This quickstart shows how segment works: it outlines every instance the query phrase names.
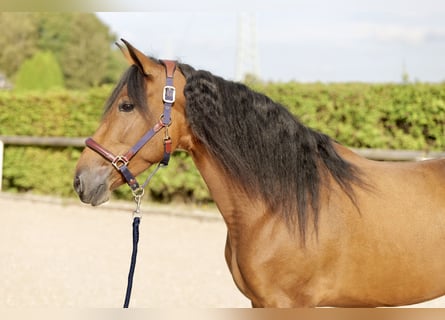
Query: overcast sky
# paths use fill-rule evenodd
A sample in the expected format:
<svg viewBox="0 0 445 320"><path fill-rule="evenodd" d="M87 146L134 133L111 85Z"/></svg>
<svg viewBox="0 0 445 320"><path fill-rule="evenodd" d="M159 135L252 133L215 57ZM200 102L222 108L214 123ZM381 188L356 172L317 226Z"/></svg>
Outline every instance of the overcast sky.
<svg viewBox="0 0 445 320"><path fill-rule="evenodd" d="M256 0L255 11L246 16L255 18L256 26L258 67L259 75L263 80L286 81L293 80L307 82L320 81L327 82L350 81L381 82L400 82L404 69L412 80L435 82L445 81L445 0L393 0L379 1L336 0L328 1L314 0L305 2L285 0L263 1ZM209 0L202 0L201 11L184 11L187 1L171 0L162 4L170 3L174 11L142 12L101 12L97 14L119 38L124 38L141 50L158 58L174 58L200 69L205 69L228 79L235 79L239 44L240 15L236 0L225 0L223 5L209 6ZM152 9L157 1L151 1ZM194 0L198 5L201 0ZM251 47L246 43L245 48Z"/></svg>

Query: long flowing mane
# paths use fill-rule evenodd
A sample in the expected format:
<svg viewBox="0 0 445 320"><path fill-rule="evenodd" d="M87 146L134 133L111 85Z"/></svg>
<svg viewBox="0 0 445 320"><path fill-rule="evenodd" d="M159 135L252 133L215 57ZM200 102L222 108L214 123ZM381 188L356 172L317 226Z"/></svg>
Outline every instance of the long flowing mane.
<svg viewBox="0 0 445 320"><path fill-rule="evenodd" d="M352 184L364 186L359 169L339 156L335 149L331 138L305 126L284 107L276 103L266 96L253 91L242 84L225 80L206 71L197 71L185 63L178 66L187 79L184 91L186 98L186 117L194 134L219 162L231 179L252 196L259 196L264 200L271 211L281 215L291 229L298 225L301 237L304 241L308 221L312 219L317 230L321 187L328 184L330 174L355 205L355 199ZM144 75L133 65L122 77L105 106L104 115L110 109L111 103L125 84L128 89L128 94L135 105L143 114L147 115L145 88L146 84Z"/></svg>
<svg viewBox="0 0 445 320"><path fill-rule="evenodd" d="M206 71L197 71L189 73L184 91L186 98L186 116L193 132L209 151L219 162L232 179L253 196L260 195L272 211L282 215L289 227L293 229L298 224L300 234L304 240L307 225L311 214L317 230L321 187L328 182L327 175L330 174L354 203L353 184L361 184L359 169L341 158L334 148L332 139L303 125L285 108L264 95L254 92L243 84L227 81Z"/></svg>

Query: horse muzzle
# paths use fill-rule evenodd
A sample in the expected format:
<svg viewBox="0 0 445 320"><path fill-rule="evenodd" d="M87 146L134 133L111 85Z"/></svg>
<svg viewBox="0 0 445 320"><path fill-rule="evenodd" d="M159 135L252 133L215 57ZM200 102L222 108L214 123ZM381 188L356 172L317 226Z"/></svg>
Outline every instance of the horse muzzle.
<svg viewBox="0 0 445 320"><path fill-rule="evenodd" d="M102 168L91 170L87 169L81 170L77 170L73 181L73 186L80 199L83 203L90 204L93 206L97 206L109 200L110 194L110 184L109 180L110 174L110 168L104 167L100 167Z"/></svg>

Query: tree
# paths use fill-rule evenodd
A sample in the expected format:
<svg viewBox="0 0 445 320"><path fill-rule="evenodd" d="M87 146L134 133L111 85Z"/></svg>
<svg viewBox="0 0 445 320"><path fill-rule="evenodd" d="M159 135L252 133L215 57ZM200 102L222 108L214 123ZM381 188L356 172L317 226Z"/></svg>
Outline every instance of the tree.
<svg viewBox="0 0 445 320"><path fill-rule="evenodd" d="M0 49L0 69L12 80L22 63L39 51L51 51L58 61L64 76L65 85L69 88L74 88L78 89L110 82L115 82L123 70L123 63L118 62L112 48L115 37L106 25L102 23L94 13L85 13L67 12L63 13L39 12L26 13L0 12Z"/></svg>
<svg viewBox="0 0 445 320"><path fill-rule="evenodd" d="M104 82L107 76L107 68L111 54L111 44L114 40L114 36L110 33L109 28L100 21L97 16L91 13L41 13L38 18L39 28L39 47L42 49L48 49L55 52L63 71L67 87L72 88L83 88L91 86L96 86Z"/></svg>
<svg viewBox="0 0 445 320"><path fill-rule="evenodd" d="M15 87L18 90L45 90L64 87L64 83L63 74L59 64L53 53L49 51L41 52L43 51L38 51L34 56L23 63L17 73Z"/></svg>
<svg viewBox="0 0 445 320"><path fill-rule="evenodd" d="M107 69L111 54L111 44L114 40L114 36L110 34L108 27L101 22L94 14L78 13L72 13L66 18L69 31L66 35L60 34L59 38L64 39L65 44L59 53L59 58L65 77L67 86L73 88L82 88L90 86L96 86L104 82L107 75Z"/></svg>
<svg viewBox="0 0 445 320"><path fill-rule="evenodd" d="M18 69L20 65L37 51L37 27L33 15L26 13L22 13L0 12L0 65L0 71L4 72L6 76L10 78Z"/></svg>

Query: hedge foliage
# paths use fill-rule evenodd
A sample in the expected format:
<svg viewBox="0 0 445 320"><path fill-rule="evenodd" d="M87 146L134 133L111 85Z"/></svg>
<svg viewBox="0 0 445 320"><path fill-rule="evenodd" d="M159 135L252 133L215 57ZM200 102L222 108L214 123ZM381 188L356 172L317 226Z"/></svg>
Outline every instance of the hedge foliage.
<svg viewBox="0 0 445 320"><path fill-rule="evenodd" d="M366 84L360 83L338 84L312 84L285 83L281 84L258 85L256 89L264 93L276 101L286 106L305 124L329 135L342 143L351 147L367 148L401 149L424 150L445 150L445 83L439 84Z"/></svg>
<svg viewBox="0 0 445 320"><path fill-rule="evenodd" d="M264 93L286 106L307 125L328 134L343 144L354 147L430 150L445 150L445 84L364 84L360 83L342 84L320 84L282 83L278 84L255 84L254 89ZM111 90L109 86L83 91L71 91L63 90L44 93L28 93L0 92L0 135L66 136L70 137L89 136L96 130L102 113L102 107ZM7 146L4 159L3 186L5 190L21 192L26 191L65 196L75 196L71 186L75 166L82 149L74 148L62 148ZM204 203L210 201L207 189L191 160L184 152L177 152L174 156L168 168L161 170L149 186L151 199L167 202L177 200ZM118 197L130 198L128 187L123 186L114 193Z"/></svg>
<svg viewBox="0 0 445 320"><path fill-rule="evenodd" d="M62 90L45 93L35 92L22 93L6 92L0 92L0 135L54 136L77 137L84 137L92 135L98 127L102 114L104 104L111 92L112 88L107 86L86 91L76 91ZM63 148L7 146L5 150L3 174L3 189L15 192L22 192L31 191L37 193L65 196L75 196L72 186L75 165L80 156L82 148ZM160 171L150 184L149 196L156 201L168 202L174 200L202 203L210 201L207 189L201 177L195 168L190 158L183 152L176 152L168 168ZM114 192L117 198L130 198L131 194L128 187L123 186ZM141 182L149 172L139 178Z"/></svg>

